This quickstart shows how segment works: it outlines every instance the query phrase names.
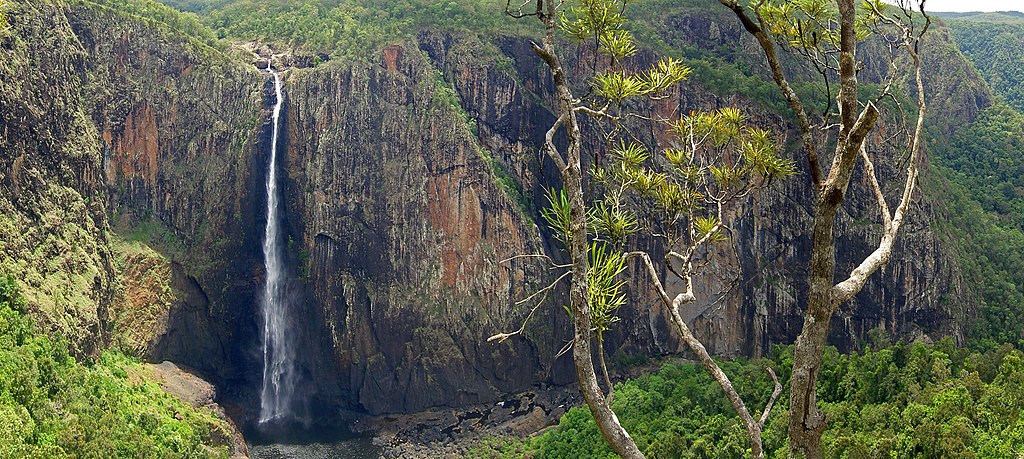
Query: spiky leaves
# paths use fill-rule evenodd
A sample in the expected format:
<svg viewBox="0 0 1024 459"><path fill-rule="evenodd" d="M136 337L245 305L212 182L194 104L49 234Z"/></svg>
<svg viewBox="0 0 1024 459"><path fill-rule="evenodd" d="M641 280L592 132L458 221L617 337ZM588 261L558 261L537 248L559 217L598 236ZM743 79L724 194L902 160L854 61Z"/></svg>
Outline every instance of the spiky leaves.
<svg viewBox="0 0 1024 459"><path fill-rule="evenodd" d="M678 60L668 58L657 63L650 69L640 72L631 72L614 70L599 74L594 77L593 86L597 95L617 104L621 104L627 99L640 96L652 96L662 92L679 82L687 78L691 71Z"/></svg>
<svg viewBox="0 0 1024 459"><path fill-rule="evenodd" d="M615 313L619 307L625 304L626 298L623 289L625 282L621 276L626 267L625 261L621 252L603 242L595 241L590 244L589 256L590 266L588 272L588 297L591 307L593 330L600 336L609 329L611 325L619 320Z"/></svg>
<svg viewBox="0 0 1024 459"><path fill-rule="evenodd" d="M646 71L634 72L622 70L621 61L636 54L638 50L632 34L626 27L624 15L628 5L636 0L574 0L560 19L559 26L563 33L581 45L589 47L596 55L605 58L593 63L594 76L591 83L597 96L618 104L632 97L652 95L665 90L687 77L690 71L677 60L667 59L659 62Z"/></svg>
<svg viewBox="0 0 1024 459"><path fill-rule="evenodd" d="M723 227L721 212L722 206L746 195L777 177L784 177L795 173L795 162L779 156L777 143L768 131L748 126L741 112L733 107L704 112L693 112L680 118L673 126L677 134L676 142L655 160L644 146L634 143L622 143L612 151L613 160L608 168L595 174L595 179L603 181L607 189L630 191L638 208L656 211L648 224L661 234L678 236L669 241L671 245L692 243L702 240L710 242L721 240Z"/></svg>
<svg viewBox="0 0 1024 459"><path fill-rule="evenodd" d="M618 320L613 313L626 302L622 288L625 283L620 277L625 268L622 252L619 248L624 240L638 229L636 217L619 206L601 202L588 210L588 232L591 239L587 247L589 264L587 277L588 299L591 308L593 329L600 334L609 329L610 325ZM542 210L542 215L553 230L555 238L564 243L570 235L572 221L570 203L564 190L550 190L548 194L549 207Z"/></svg>
<svg viewBox="0 0 1024 459"><path fill-rule="evenodd" d="M563 33L569 37L581 43L591 41L600 53L618 58L628 57L636 53L636 48L629 31L624 28L625 22L624 12L627 5L636 0L576 0L571 2L566 12L561 15L559 26Z"/></svg>
<svg viewBox="0 0 1024 459"><path fill-rule="evenodd" d="M840 50L840 43L838 13L835 0L770 0L761 3L758 11L770 33L777 37L782 43L793 48L819 50L826 53ZM886 11L889 5L880 0L864 0L859 7L855 25L858 42L867 39L878 18L874 11Z"/></svg>

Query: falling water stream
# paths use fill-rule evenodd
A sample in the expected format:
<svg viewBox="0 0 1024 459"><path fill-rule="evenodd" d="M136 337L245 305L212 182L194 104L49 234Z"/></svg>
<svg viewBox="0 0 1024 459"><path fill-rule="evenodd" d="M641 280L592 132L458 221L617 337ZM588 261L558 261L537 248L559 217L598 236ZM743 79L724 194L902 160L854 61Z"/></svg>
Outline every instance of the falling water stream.
<svg viewBox="0 0 1024 459"><path fill-rule="evenodd" d="M278 181L278 144L283 97L281 77L275 69L268 65L268 70L273 77L276 99L273 111L273 123L270 160L266 177L267 203L267 219L263 245L266 274L266 281L261 300L263 323L263 376L258 423L259 429L246 435L252 452L257 459L367 459L380 457L379 452L369 438L355 436L343 425L331 422L325 423L307 419L302 409L295 413L296 392L298 368L296 364L297 334L292 319L296 312L291 310L295 302L291 297L282 236L281 193Z"/></svg>
<svg viewBox="0 0 1024 459"><path fill-rule="evenodd" d="M281 77L269 64L267 69L273 75L276 99L273 111L273 124L270 161L266 179L267 201L267 218L263 248L266 272L266 281L261 302L264 322L262 347L264 368L259 423L264 424L271 421L284 419L289 416L294 383L293 376L294 347L291 340L294 335L288 313L287 281L284 269L284 251L281 238L281 219L279 213L280 195L277 176L277 157L280 117L283 100Z"/></svg>

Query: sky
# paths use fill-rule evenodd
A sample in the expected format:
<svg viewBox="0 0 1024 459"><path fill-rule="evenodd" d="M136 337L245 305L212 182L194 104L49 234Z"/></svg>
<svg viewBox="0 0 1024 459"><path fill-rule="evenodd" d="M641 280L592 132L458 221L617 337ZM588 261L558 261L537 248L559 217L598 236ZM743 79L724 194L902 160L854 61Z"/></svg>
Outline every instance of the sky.
<svg viewBox="0 0 1024 459"><path fill-rule="evenodd" d="M927 11L944 12L1003 11L1024 11L1024 0L927 0L925 7Z"/></svg>

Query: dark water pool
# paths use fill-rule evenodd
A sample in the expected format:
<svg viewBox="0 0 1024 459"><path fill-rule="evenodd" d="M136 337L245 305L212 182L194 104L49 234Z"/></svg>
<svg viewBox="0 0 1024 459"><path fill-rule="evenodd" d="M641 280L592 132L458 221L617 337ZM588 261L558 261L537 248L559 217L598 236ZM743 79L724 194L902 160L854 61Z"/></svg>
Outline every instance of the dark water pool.
<svg viewBox="0 0 1024 459"><path fill-rule="evenodd" d="M357 438L332 442L321 442L302 444L249 444L250 452L254 459L380 459L380 452L368 439Z"/></svg>
<svg viewBox="0 0 1024 459"><path fill-rule="evenodd" d="M317 425L275 425L246 431L245 436L252 457L256 459L378 459L382 456L379 449L373 445L370 438L353 435L343 423L327 422Z"/></svg>

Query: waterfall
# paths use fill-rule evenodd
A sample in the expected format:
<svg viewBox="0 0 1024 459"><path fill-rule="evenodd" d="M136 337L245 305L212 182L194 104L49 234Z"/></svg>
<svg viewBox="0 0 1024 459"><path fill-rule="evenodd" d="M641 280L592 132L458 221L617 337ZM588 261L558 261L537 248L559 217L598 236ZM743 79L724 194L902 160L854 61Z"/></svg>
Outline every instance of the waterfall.
<svg viewBox="0 0 1024 459"><path fill-rule="evenodd" d="M270 161L266 178L267 202L267 218L263 248L266 272L266 280L261 303L263 319L263 384L261 394L259 424L289 417L294 384L293 377L294 346L291 341L294 337L289 316L289 301L281 234L281 218L279 214L280 195L277 176L277 154L279 134L280 115L283 102L282 85L279 74L268 63L268 69L274 80L276 100L273 110L273 124Z"/></svg>

